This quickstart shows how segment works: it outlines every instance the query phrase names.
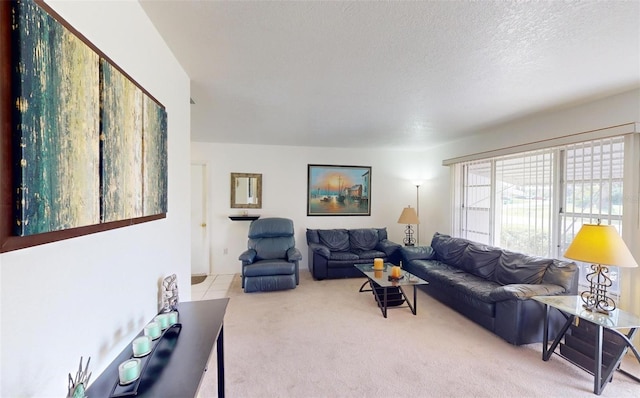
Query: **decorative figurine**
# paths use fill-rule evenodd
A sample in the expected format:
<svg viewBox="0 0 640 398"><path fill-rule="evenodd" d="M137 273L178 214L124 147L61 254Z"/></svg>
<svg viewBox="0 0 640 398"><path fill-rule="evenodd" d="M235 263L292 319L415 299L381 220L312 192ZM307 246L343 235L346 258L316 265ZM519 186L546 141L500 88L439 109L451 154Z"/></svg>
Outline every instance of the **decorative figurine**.
<svg viewBox="0 0 640 398"><path fill-rule="evenodd" d="M67 398L86 398L85 392L88 385L91 373L87 373L91 357L90 356L83 371L82 366L83 358L81 357L78 370L76 374L75 379L72 379L71 373L69 373L69 380L68 393Z"/></svg>
<svg viewBox="0 0 640 398"><path fill-rule="evenodd" d="M162 312L168 312L172 311L177 310L177 305L179 301L177 278L175 274L172 274L164 279L163 283L162 302Z"/></svg>

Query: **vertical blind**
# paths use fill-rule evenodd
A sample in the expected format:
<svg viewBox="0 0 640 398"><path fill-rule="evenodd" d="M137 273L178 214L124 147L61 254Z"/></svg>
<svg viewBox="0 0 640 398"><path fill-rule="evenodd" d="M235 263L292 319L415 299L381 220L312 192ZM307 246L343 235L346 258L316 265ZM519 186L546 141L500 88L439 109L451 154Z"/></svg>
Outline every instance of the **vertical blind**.
<svg viewBox="0 0 640 398"><path fill-rule="evenodd" d="M496 160L496 181L500 196L496 204L496 228L494 228L495 242L501 247L505 247L515 251L520 251L539 256L552 256L551 226L551 208L554 189L553 180L554 152L550 150L542 150Z"/></svg>

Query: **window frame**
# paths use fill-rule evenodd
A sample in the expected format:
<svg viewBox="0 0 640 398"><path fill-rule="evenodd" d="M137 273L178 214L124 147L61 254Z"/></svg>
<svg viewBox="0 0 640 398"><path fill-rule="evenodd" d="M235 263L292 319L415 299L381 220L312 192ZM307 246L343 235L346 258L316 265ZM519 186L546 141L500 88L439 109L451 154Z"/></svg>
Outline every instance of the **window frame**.
<svg viewBox="0 0 640 398"><path fill-rule="evenodd" d="M532 152L531 149L545 149L554 151L555 155L552 161L555 170L552 177L554 190L551 200L551 209L550 213L551 223L550 233L551 237L550 247L551 257L558 258L563 258L564 251L561 244L563 237L562 225L563 215L560 211L565 211L566 182L564 177L565 169L566 150L572 146L587 142L620 138L624 147L622 151L623 157L623 173L622 178L614 178L618 182L622 181L622 191L623 199L621 209L621 214L597 215L605 221L612 220L619 223L623 239L630 236L632 228L625 228L625 224L632 226L633 220L639 217L640 209L636 206L629 206L629 198L639 197L640 183L633 176L633 167L637 166L640 161L640 147L637 124L633 123L622 126L615 126L611 128L544 141L545 145L540 142L447 160L442 164L451 166L452 195L454 208L451 217L453 236L463 236L462 223L465 211L462 198L464 193L465 165L472 163L491 162L492 167L491 198L490 239L488 243L495 246L493 236L495 227L495 206L497 183L495 177L495 163L497 159ZM622 286L615 286L611 293L618 294L622 291ZM579 280L582 285L585 281L582 273ZM617 267L613 267L612 272L618 272ZM601 202L597 211L602 212ZM609 208L610 213L612 208L610 203Z"/></svg>

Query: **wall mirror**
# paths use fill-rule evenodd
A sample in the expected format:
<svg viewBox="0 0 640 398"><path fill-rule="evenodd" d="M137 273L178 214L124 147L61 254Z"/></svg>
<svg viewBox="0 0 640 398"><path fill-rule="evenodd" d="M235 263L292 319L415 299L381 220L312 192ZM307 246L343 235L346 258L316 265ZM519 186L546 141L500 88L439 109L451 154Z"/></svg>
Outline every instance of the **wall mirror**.
<svg viewBox="0 0 640 398"><path fill-rule="evenodd" d="M231 208L262 208L262 174L242 173L231 173L231 203L230 201Z"/></svg>

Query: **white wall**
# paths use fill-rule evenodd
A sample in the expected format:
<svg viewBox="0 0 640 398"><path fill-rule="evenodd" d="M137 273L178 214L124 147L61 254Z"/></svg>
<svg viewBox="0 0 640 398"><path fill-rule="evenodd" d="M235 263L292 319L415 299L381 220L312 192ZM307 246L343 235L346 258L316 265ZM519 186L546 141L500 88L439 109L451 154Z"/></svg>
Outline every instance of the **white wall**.
<svg viewBox="0 0 640 398"><path fill-rule="evenodd" d="M134 1L101 2L48 1L51 6L162 103L168 111L169 185L169 211L166 219L11 252L0 255L1 311L1 362L0 397L59 397L67 395L67 374L76 372L80 356L91 357L92 380L96 378L113 359L158 311L159 282L166 276L176 272L182 301L190 300L190 281L189 210L185 203L189 203L189 79L159 36L138 3Z"/></svg>
<svg viewBox="0 0 640 398"><path fill-rule="evenodd" d="M306 228L326 228L387 227L390 240L402 243L404 226L396 223L402 210L406 205L416 206L416 187L411 182L421 173L420 166L426 164L418 153L412 153L358 149L352 150L323 148L221 144L196 142L191 145L193 162L208 164L209 196L208 223L211 239L211 259L212 273L240 273L238 257L246 248L249 222L231 221L227 216L240 213L242 209L230 209L230 172L261 173L263 181L263 209L250 209L250 214L259 214L263 217L285 217L293 220L296 231L296 242L303 255L301 268L307 269L307 247L305 235ZM307 164L371 166L371 216L306 216ZM421 206L428 205L428 199L421 195ZM430 177L430 172L423 170L424 178ZM438 164L432 164L437 168L444 168Z"/></svg>

